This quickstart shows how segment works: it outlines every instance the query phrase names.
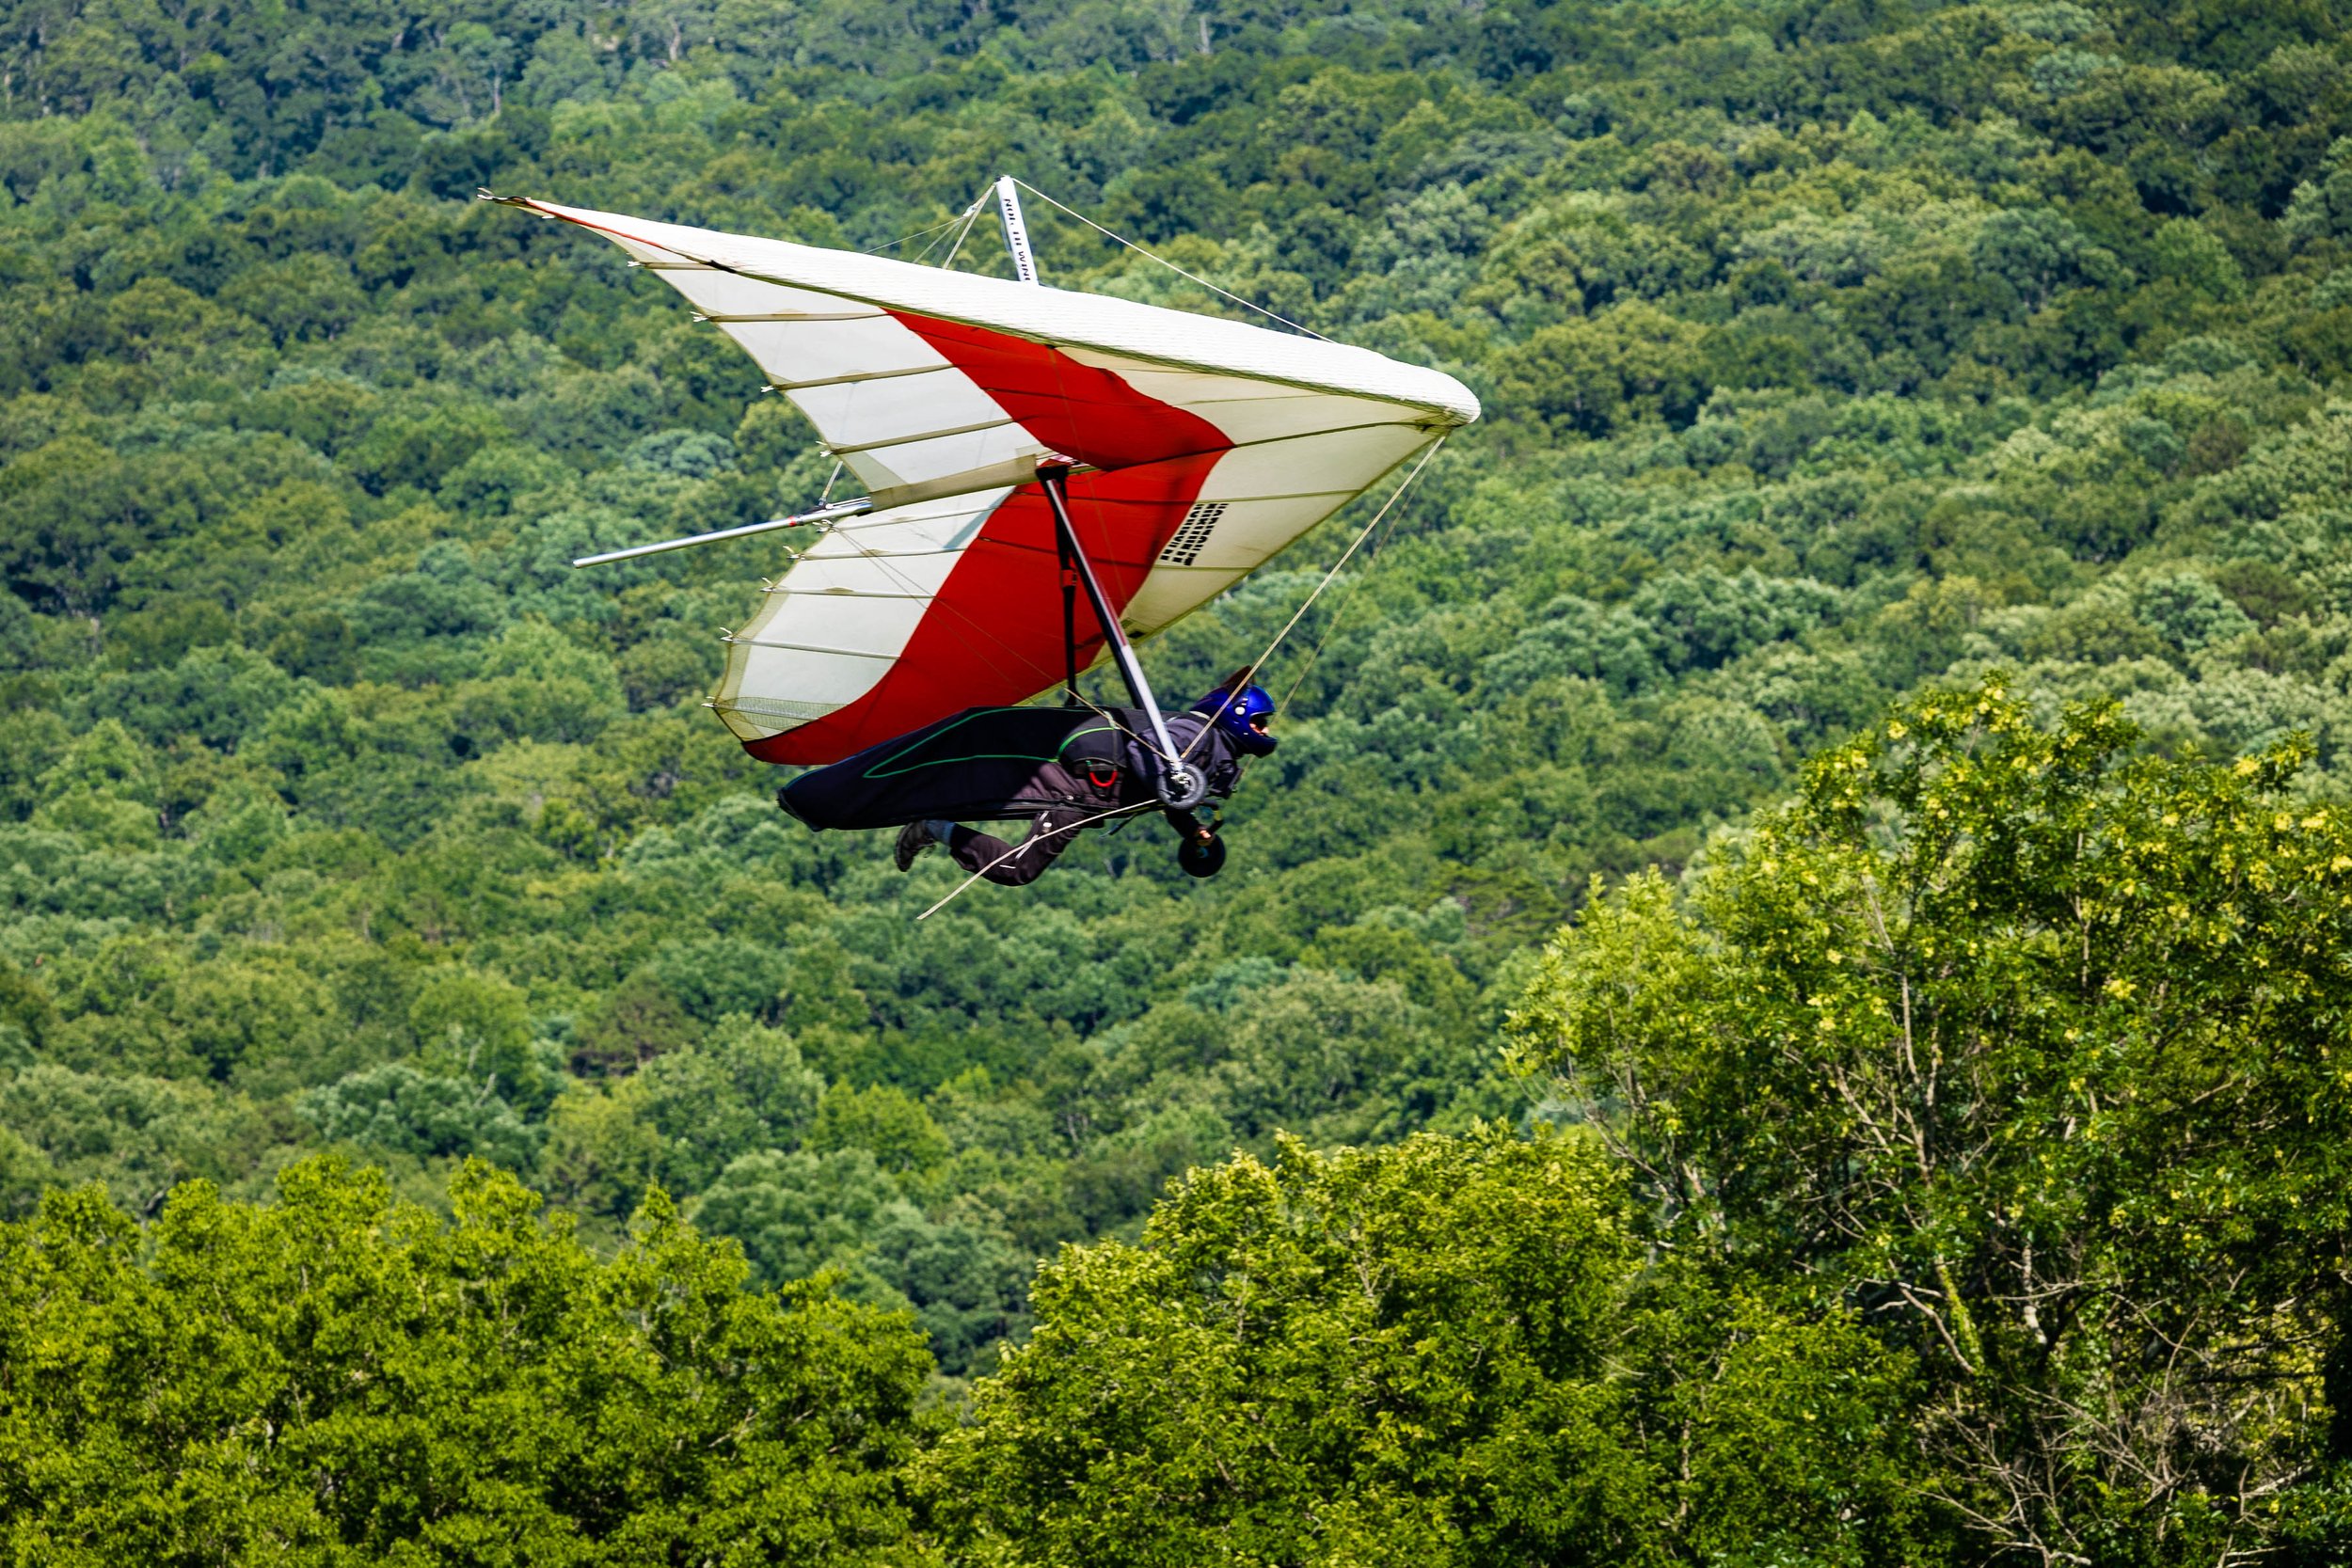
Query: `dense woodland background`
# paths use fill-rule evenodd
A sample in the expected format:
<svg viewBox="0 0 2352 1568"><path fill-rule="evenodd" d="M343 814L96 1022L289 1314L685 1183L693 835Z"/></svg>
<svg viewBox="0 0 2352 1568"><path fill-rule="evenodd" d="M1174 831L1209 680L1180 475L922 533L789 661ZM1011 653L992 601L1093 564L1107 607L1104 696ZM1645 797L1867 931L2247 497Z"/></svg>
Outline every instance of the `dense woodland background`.
<svg viewBox="0 0 2352 1568"><path fill-rule="evenodd" d="M874 5L867 0L413 6L7 1L0 40L0 1518L25 1560L799 1560L1851 1563L2337 1561L2352 1546L2344 847L2352 699L2352 12L2327 0L2046 3ZM950 868L893 873L884 838L808 834L699 703L774 550L759 540L575 574L576 553L766 516L812 499L831 467L746 360L607 245L472 200L476 187L864 249L941 224L1001 170L1316 330L1458 373L1487 404L1270 673L1297 689L1279 752L1230 812L1231 867L1195 885L1152 828L1095 838L1026 894L981 888L918 927ZM1157 683L1199 689L1266 639L1370 511L1364 505L1153 648ZM1217 298L1044 209L1032 213L1048 281L1216 311Z"/></svg>

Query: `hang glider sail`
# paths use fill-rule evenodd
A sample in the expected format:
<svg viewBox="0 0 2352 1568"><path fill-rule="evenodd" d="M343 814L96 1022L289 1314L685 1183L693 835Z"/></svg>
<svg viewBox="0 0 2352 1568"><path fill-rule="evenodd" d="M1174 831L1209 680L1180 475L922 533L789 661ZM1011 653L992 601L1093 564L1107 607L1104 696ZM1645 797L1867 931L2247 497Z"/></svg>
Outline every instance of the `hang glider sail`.
<svg viewBox="0 0 2352 1568"><path fill-rule="evenodd" d="M712 705L754 756L776 763L827 763L967 706L1020 703L1111 651L1130 666L1125 641L1170 626L1259 566L1430 441L1478 418L1477 399L1454 378L1368 351L1136 302L519 198L497 199L602 234L668 282L748 352L868 494L863 507L842 508L731 640L726 672ZM1096 611L1069 610L1071 544L1092 571L1088 598L1119 623L1110 636Z"/></svg>

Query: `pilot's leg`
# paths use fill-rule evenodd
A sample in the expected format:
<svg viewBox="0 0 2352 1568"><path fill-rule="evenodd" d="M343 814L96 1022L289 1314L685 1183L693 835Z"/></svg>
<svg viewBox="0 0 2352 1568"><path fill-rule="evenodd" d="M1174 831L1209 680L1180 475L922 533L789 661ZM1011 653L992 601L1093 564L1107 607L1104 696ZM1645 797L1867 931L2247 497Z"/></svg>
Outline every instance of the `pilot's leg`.
<svg viewBox="0 0 2352 1568"><path fill-rule="evenodd" d="M1018 846L1009 846L1002 840L961 825L933 825L932 832L961 866L991 882L1008 886L1023 886L1036 879L1078 836L1077 825L1092 815L1066 807L1048 807L1032 818L1028 832Z"/></svg>

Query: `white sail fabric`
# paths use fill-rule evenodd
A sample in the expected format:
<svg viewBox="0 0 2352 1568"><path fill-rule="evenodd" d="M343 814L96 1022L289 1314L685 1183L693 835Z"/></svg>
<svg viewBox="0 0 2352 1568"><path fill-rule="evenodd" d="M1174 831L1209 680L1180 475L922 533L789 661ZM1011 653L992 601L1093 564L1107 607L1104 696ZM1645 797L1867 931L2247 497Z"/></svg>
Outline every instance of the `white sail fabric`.
<svg viewBox="0 0 2352 1568"><path fill-rule="evenodd" d="M1100 629L1087 621L1065 647L1059 564L1035 474L1041 458L1065 456L1083 466L1069 485L1076 524L1122 623L1133 635L1166 627L1263 563L1431 439L1478 418L1478 401L1454 378L1351 347L1163 308L815 247L516 198L511 204L603 234L689 298L699 313L739 343L869 492L877 511L839 529L802 559L737 634L715 706L755 754L780 761L825 761L970 705L1022 701L1100 652Z"/></svg>

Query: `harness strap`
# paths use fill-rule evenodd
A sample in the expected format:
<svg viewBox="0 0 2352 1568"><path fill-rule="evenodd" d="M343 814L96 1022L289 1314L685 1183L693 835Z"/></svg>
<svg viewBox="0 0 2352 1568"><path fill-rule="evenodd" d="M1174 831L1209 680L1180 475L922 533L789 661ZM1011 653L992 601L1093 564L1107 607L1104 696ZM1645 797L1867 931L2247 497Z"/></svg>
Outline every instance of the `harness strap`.
<svg viewBox="0 0 2352 1568"><path fill-rule="evenodd" d="M1063 628L1063 647L1065 667L1064 705L1074 707L1084 705L1075 684L1075 606L1079 584L1068 540L1057 528L1056 541L1060 571L1060 585Z"/></svg>

